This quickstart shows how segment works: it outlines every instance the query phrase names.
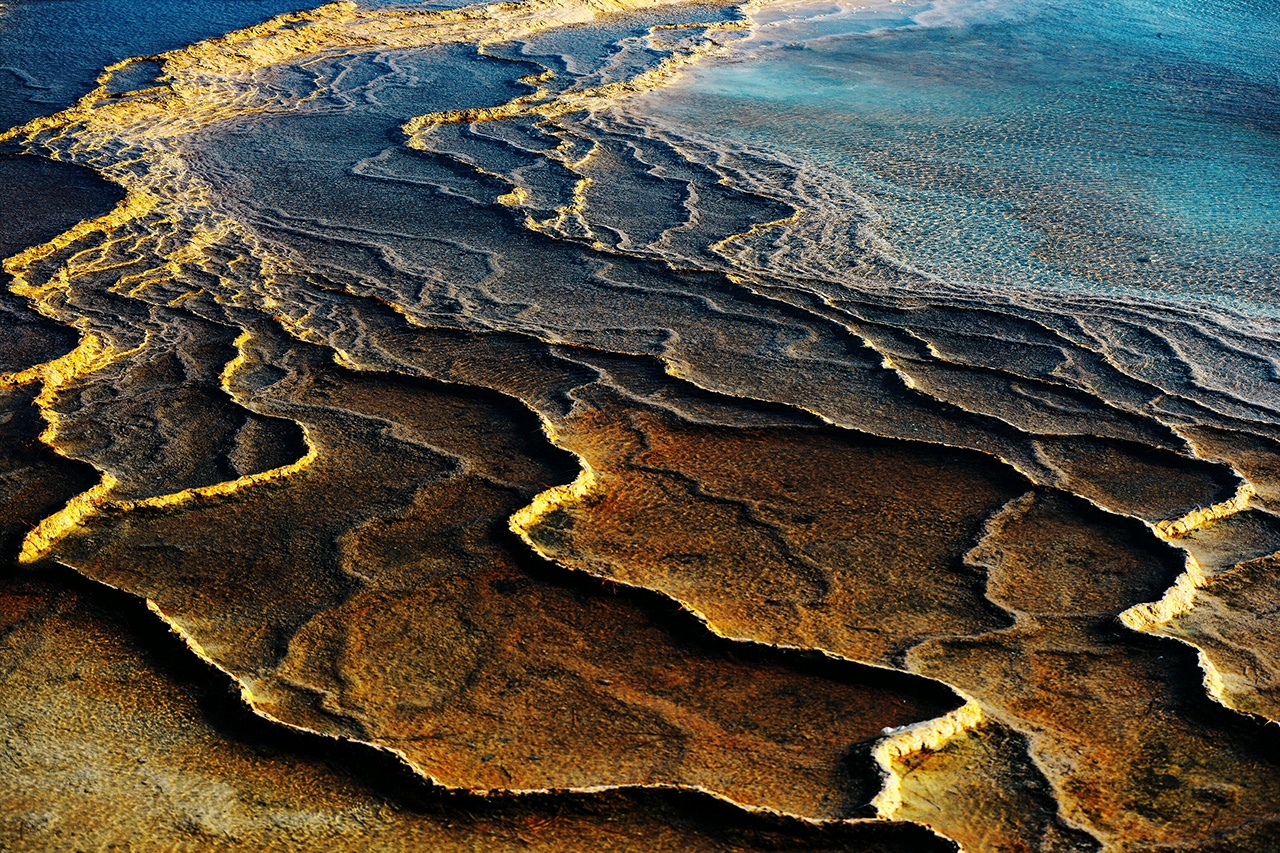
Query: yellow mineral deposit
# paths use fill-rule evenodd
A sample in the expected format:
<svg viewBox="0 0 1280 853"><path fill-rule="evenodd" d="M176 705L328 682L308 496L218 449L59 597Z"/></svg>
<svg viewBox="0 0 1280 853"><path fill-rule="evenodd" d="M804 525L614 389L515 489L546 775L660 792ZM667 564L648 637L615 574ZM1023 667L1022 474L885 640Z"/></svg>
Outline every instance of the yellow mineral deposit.
<svg viewBox="0 0 1280 853"><path fill-rule="evenodd" d="M1280 648L1277 644L1273 621L1277 587L1274 556L1241 563L1228 572L1207 580L1196 592L1192 607L1174 615L1168 623L1158 626L1158 631L1191 643L1201 650L1205 658L1202 665L1216 673L1215 684L1222 701L1234 708L1280 722Z"/></svg>
<svg viewBox="0 0 1280 853"><path fill-rule="evenodd" d="M552 118L574 112L595 110L608 106L627 96L642 94L670 83L684 70L709 54L725 48L714 36L727 32L743 31L750 24L745 20L717 24L700 28L707 33L691 47L664 59L654 67L625 80L584 89L567 91L551 97L542 87L499 106L437 112L417 117L403 125L411 147L420 147L422 143L415 138L439 125L495 121L525 116Z"/></svg>
<svg viewBox="0 0 1280 853"><path fill-rule="evenodd" d="M565 243L580 253L563 275L583 286L670 296L608 275L623 258L673 271L651 248L698 232L698 214L660 228L647 246L600 221L617 152L562 122L620 110L749 34L756 2L658 22L677 2L527 0L440 10L333 3L163 54L154 86L112 95L113 78L144 59L113 64L78 104L0 135L30 152L90 166L126 191L119 206L4 261L13 292L81 336L66 355L0 375L5 414L2 436L32 451L0 456L24 491L0 492L5 535L20 529L19 562L72 566L80 580L6 577L0 590L1 725L23 744L3 782L2 832L64 847L72 821L88 828L77 844L134 842L145 824L148 843L385 849L939 849L1000 850L1186 849L1189 840L1263 851L1276 834L1280 781L1276 736L1280 665L1274 622L1280 444L1239 427L1162 424L1066 385L1055 370L990 370L942 327L895 339L888 317L924 309L886 287L881 315L766 281L757 264L763 244L807 223L804 210L744 190L741 215L680 260L727 289L672 297L716 317L741 296L737 329L762 335L757 358L816 399L764 401L764 391L714 383L716 360L741 363L740 353L678 348L682 332L636 317L578 340L572 323L520 326L547 306L479 286L456 298L500 306L492 319L413 307L411 296L308 259L250 224L198 162L203 133L302 111L319 93L292 90L277 73L331 61L464 44L485 60L509 43L643 11L651 60L617 79L576 82L548 67L477 105L396 116L397 145L425 158L446 133L515 128L542 135L562 188L540 195L519 170L460 156L500 207L499 239L531 239L539 264ZM112 613L114 606L170 627L183 641L175 664ZM418 780L416 807L368 781L387 772ZM219 718L200 704L229 680L239 700ZM487 276L501 268L499 252L481 246ZM681 163L728 180L727 164ZM845 375L834 353L868 365ZM844 376L870 376L863 399ZM19 521L20 503L48 508ZM531 264L528 279L562 274Z"/></svg>
<svg viewBox="0 0 1280 853"><path fill-rule="evenodd" d="M1244 482L1239 487L1234 495L1226 500L1214 504L1210 506L1197 508L1178 518L1157 522L1154 529L1164 538L1173 539L1185 536L1197 529L1219 520L1230 517L1246 509L1257 492L1252 484Z"/></svg>

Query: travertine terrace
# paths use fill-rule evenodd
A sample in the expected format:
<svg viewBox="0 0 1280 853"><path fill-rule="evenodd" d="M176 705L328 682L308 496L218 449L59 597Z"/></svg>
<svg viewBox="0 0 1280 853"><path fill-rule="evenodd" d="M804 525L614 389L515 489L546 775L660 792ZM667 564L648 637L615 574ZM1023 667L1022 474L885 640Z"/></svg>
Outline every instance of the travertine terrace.
<svg viewBox="0 0 1280 853"><path fill-rule="evenodd" d="M14 150L93 170L117 197L34 243L10 247L8 313L26 318L0 366L0 498L8 571L0 616L9 781L1 784L0 849L55 849L65 844L360 849L1267 850L1280 843L1275 588L1280 338L1261 320L1196 304L1147 304L1117 296L959 286L893 257L870 208L838 175L669 123L664 110L694 68L733 59L754 36L763 5L528 0L449 8L321 6L169 52L113 64L80 102L0 135Z"/></svg>

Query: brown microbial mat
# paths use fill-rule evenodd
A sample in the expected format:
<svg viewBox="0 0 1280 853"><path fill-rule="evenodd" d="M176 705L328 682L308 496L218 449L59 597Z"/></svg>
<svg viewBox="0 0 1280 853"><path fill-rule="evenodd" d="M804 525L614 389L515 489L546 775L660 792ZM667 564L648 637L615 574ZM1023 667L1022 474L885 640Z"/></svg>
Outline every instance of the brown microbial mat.
<svg viewBox="0 0 1280 853"><path fill-rule="evenodd" d="M0 321L0 850L158 849L393 850L1269 851L1280 847L1280 397L1273 388L1280 347L1233 314L1101 296L971 293L893 259L836 177L744 145L722 145L664 122L661 98L769 32L769 4L527 0L476 6L328 4L156 56L118 62L81 101L0 135L4 274Z"/></svg>

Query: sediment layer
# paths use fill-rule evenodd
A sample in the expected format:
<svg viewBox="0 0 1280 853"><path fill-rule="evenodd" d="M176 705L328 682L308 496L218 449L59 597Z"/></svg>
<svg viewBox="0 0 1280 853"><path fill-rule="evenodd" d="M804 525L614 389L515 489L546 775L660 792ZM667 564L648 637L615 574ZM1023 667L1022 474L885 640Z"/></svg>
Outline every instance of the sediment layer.
<svg viewBox="0 0 1280 853"><path fill-rule="evenodd" d="M923 849L946 836L968 849L1087 849L1232 844L1266 850L1280 784L1274 737L1255 715L1276 719L1274 646L1263 622L1275 549L1276 337L1257 334L1264 321L1203 308L938 281L888 254L869 205L836 175L667 125L645 101L750 35L754 5L530 2L435 10L329 4L153 58L119 63L75 107L0 135L34 154L89 166L123 189L120 204L10 256L3 266L32 313L74 330L4 355L5 421L4 536L21 562L56 561L149 604L213 668L176 689L82 586L60 592L13 580L11 637L80 636L88 687L64 701L43 691L28 706L50 709L32 744L65 739L95 702L124 700L118 744L76 743L105 777L157 743L172 751L154 785L229 784L235 793L195 814L168 800L148 812L162 825L210 842L275 841L305 801L321 813L301 831L309 843L519 844L534 826L544 847L810 845L814 849ZM391 799L285 748L252 773L235 738L221 742L183 702L226 674L265 727L328 737L353 753L392 756L481 815L457 830L437 811L386 814ZM65 809L90 811L105 840L129 836L100 815L109 793L95 787ZM34 685L58 658L15 650L10 672ZM59 830L25 800L4 816L46 840ZM24 755L24 773L52 792L69 769ZM118 83L139 62L159 62L161 75L139 90ZM734 818L706 823L689 813L708 801ZM127 688L101 674L114 666L143 675ZM492 807L479 794L537 793ZM93 657L98 637L118 659Z"/></svg>

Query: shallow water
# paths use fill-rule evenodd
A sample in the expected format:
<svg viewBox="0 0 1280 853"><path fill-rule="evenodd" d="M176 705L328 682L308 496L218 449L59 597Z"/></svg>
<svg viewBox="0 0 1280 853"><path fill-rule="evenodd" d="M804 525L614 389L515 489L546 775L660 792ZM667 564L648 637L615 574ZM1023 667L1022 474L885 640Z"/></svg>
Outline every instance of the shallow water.
<svg viewBox="0 0 1280 853"><path fill-rule="evenodd" d="M1280 45L1273 15L1251 4L1121 3L1073 4L1036 0L1022 3L952 4L940 11L928 2L832 14L817 4L808 17L762 28L749 59L702 68L655 100L664 118L684 119L683 128L714 128L715 139L739 141L796 158L811 168L835 171L874 204L878 230L901 261L948 280L1082 292L1202 299L1270 316L1277 286L1272 260L1280 246L1276 129L1280 108L1280 82L1273 59Z"/></svg>
<svg viewBox="0 0 1280 853"><path fill-rule="evenodd" d="M1280 829L1275 699L1280 667L1269 629L1280 425L1273 291L1277 228L1275 13L1240 5L1048 2L592 6L535 1L473 8L331 5L118 67L72 108L7 134L10 148L94 169L127 195L93 214L55 216L6 262L19 338L6 350L5 529L20 564L70 566L89 584L75 593L21 589L8 596L94 610L93 582L139 597L185 642L193 670L221 672L268 727L309 732L382 755L441 788L431 809L481 810L481 793L536 792L532 806L453 833L433 822L377 824L378 845L496 843L522 821L552 833L547 848L574 847L566 832L642 847L647 826L670 826L669 845L882 849L1270 849ZM157 811L181 833L274 840L249 802L285 779L236 777L236 758L203 734L182 744L218 755L201 777L233 793L200 817ZM97 684L72 703L44 693L4 713L67 720L115 694ZM7 823L51 844L58 825L12 797ZM746 835L684 817L703 797L741 816ZM60 785L68 767L23 759L25 788ZM128 636L102 621L127 664L146 670ZM12 672L43 671L50 659L16 650ZM621 836L594 821L616 808L629 821ZM137 838L104 818L93 839ZM649 787L673 791L670 802L626 799ZM131 716L119 742L148 749ZM102 814L101 791L69 808ZM158 721L151 746L177 736ZM131 44L108 34L97 51Z"/></svg>

